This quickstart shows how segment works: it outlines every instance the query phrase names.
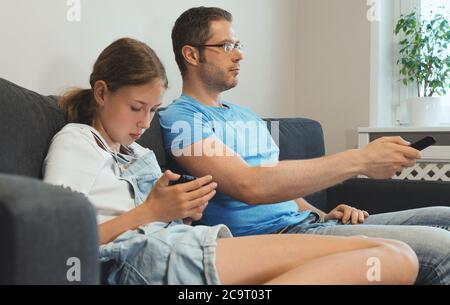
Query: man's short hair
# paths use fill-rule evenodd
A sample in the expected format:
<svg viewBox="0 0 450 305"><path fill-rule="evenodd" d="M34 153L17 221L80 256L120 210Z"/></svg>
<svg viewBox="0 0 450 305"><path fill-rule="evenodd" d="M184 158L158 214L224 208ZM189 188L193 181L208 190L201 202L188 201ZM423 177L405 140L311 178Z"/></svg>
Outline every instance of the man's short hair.
<svg viewBox="0 0 450 305"><path fill-rule="evenodd" d="M182 54L182 48L187 45L201 45L206 43L211 36L210 29L210 21L225 20L232 23L232 15L228 12L220 8L214 7L205 7L200 7L192 8L184 12L176 21L172 31L172 41L175 58L181 73L184 77L187 70L184 58Z"/></svg>

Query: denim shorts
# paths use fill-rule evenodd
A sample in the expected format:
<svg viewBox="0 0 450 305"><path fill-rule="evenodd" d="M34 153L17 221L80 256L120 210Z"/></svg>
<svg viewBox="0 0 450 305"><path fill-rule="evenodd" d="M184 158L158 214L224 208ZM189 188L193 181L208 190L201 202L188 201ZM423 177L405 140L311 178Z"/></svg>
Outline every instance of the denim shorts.
<svg viewBox="0 0 450 305"><path fill-rule="evenodd" d="M100 261L105 262L110 261L111 265L106 281L111 285L154 284L152 285L218 285L220 282L215 265L217 238L227 238L232 236L228 228L222 225L212 227L200 226L193 227L174 222L169 223L155 222L131 231L127 231L110 243L100 246Z"/></svg>

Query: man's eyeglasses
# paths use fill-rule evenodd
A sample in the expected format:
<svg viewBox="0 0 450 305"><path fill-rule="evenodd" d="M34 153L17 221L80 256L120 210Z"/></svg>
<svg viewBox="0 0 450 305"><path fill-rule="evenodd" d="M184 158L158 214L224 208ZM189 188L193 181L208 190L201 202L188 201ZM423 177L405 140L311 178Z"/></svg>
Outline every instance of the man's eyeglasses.
<svg viewBox="0 0 450 305"><path fill-rule="evenodd" d="M227 43L219 44L214 44L196 45L192 45L195 47L199 47L197 48L204 47L218 47L223 48L223 49L226 53L230 53L235 49L242 51L243 49L243 44L239 42L234 43L232 42L225 42Z"/></svg>

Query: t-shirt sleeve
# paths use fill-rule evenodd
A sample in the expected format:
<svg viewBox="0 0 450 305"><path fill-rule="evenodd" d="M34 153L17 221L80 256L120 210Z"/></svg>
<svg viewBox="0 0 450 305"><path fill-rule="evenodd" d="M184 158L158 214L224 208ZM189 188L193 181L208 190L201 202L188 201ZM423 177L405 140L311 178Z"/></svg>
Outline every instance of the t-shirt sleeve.
<svg viewBox="0 0 450 305"><path fill-rule="evenodd" d="M105 160L101 153L95 146L94 140L88 138L90 131L84 134L80 131L70 129L61 131L53 138L47 155L43 164L43 170L44 182L56 185L60 185L82 193L88 196L94 182Z"/></svg>
<svg viewBox="0 0 450 305"><path fill-rule="evenodd" d="M166 151L175 151L186 148L195 143L215 135L212 125L207 116L193 107L189 107L184 105L171 105L169 108L159 113L160 123L163 136L164 147Z"/></svg>

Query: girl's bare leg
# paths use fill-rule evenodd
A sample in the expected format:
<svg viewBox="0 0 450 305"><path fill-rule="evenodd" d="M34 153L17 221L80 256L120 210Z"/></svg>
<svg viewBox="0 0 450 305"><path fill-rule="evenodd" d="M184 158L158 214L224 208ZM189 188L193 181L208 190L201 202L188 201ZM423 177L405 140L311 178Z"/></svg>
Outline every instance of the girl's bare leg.
<svg viewBox="0 0 450 305"><path fill-rule="evenodd" d="M391 240L360 237L340 237L316 235L289 234L285 235L264 235L224 239L219 239L216 251L216 266L222 284L261 284L265 283L274 284L377 284L392 283L405 284L414 283L418 270L417 258L412 250L404 243ZM370 258L375 258L380 262L381 282L370 282L366 276L371 267L368 263Z"/></svg>

